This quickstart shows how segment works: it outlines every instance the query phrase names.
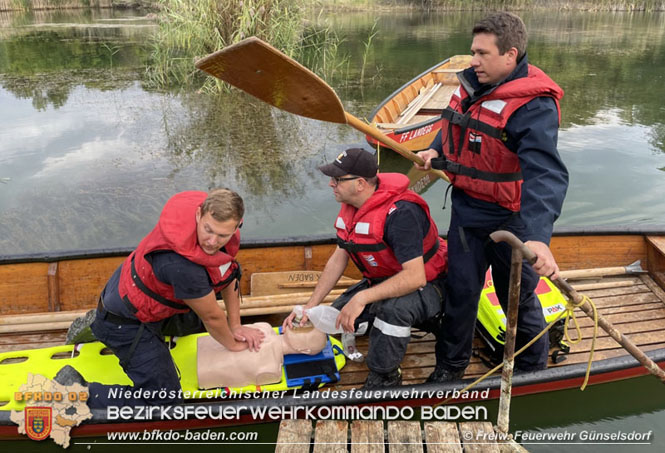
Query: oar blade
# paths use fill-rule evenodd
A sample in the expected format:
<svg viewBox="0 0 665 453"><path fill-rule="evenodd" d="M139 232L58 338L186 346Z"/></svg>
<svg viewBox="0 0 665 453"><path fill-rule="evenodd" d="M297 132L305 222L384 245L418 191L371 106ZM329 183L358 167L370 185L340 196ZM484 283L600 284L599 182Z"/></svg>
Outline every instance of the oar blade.
<svg viewBox="0 0 665 453"><path fill-rule="evenodd" d="M196 62L196 67L213 76L219 78L261 100L280 109L299 115L328 122L346 123L344 109L335 92L318 76L297 62L263 41L255 37L251 37L207 56Z"/></svg>

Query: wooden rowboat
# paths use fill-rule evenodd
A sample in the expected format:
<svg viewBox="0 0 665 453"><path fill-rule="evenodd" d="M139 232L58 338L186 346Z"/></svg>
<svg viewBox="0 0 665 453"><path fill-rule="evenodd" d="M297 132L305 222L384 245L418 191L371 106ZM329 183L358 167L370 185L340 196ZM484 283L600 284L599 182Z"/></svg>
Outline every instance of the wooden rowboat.
<svg viewBox="0 0 665 453"><path fill-rule="evenodd" d="M471 55L456 55L445 60L412 79L389 96L371 113L369 121L386 135L412 151L427 149L441 128L441 111L447 106L452 95L459 85L456 74L470 65ZM377 140L367 135L367 142L374 147L377 147Z"/></svg>
<svg viewBox="0 0 665 453"><path fill-rule="evenodd" d="M665 227L647 230L595 231L558 231L552 241L552 249L561 268L570 274L569 282L594 300L600 313L649 355L661 368L665 368ZM66 327L74 317L95 305L99 293L108 278L130 250L106 250L89 252L0 257L0 352L47 347L63 343ZM268 413L251 412L262 407L297 408L342 406L403 408L408 407L433 406L442 402L441 394L465 386L462 381L445 384L421 384L434 367L434 337L427 335L411 342L402 365L404 384L402 392L382 395L360 393L354 390L362 385L368 372L364 363L348 363L341 373L341 381L326 388L340 392L336 396L298 393L275 398L199 400L188 404L203 410L217 410L220 406L236 408L239 416L226 418L199 418L193 414L183 419L160 419L157 413L140 420L110 420L106 411L93 410L93 418L72 430L72 436L103 435L110 431L142 431L146 429L188 429L252 423L276 420ZM241 288L243 295L242 315L246 318L261 313L272 316L273 324L279 323L294 303L303 303L335 246L334 237L269 242L244 242L239 256L244 272ZM578 311L583 340L573 345L565 361L551 365L547 370L516 375L513 380L513 396L579 387L583 380L591 341L593 322ZM601 330L597 339L595 356L589 383L593 385L641 376L648 372ZM447 404L461 404L485 398L499 398L500 377L494 375L478 387L487 392L466 398L453 398ZM7 411L0 411L0 438L21 438ZM466 372L465 379L478 377L488 369L480 359L474 358ZM345 279L329 300L360 276L355 269L348 267ZM625 266L640 259L644 273L626 273ZM358 348L366 353L367 342L359 341Z"/></svg>

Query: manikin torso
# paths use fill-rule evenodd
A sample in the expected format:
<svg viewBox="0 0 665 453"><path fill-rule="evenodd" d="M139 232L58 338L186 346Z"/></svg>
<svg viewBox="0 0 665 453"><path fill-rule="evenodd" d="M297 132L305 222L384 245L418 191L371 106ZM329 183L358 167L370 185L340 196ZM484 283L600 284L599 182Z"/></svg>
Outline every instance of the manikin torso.
<svg viewBox="0 0 665 453"><path fill-rule="evenodd" d="M301 354L314 355L318 353L325 347L327 340L326 334L312 327L287 329L283 335L278 335L268 323L256 323L249 326L262 330L265 335L264 340L259 351L254 352L247 350L236 352L229 351L210 336L203 336L198 339L197 365L198 385L201 389L224 387L243 387L249 385L264 385L279 382L282 376L283 358L285 354Z"/></svg>

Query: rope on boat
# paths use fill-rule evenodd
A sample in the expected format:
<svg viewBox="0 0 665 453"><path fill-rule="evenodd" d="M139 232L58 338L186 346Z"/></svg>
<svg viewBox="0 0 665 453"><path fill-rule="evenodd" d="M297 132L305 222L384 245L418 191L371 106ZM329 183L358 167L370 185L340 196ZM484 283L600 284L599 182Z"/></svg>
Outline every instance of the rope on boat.
<svg viewBox="0 0 665 453"><path fill-rule="evenodd" d="M594 327L591 345L585 378L580 390L584 390L588 382L594 353L598 329L598 315L596 306L588 296L582 295L580 302L576 304L568 299L565 312L566 317L564 330L564 334L567 342L571 344L578 344L582 339L581 331L578 322L574 313L574 309L582 306L588 301L593 310ZM570 337L568 331L568 322L570 318L572 318L577 334L577 339L573 341ZM563 315L561 315L556 318L558 319Z"/></svg>
<svg viewBox="0 0 665 453"><path fill-rule="evenodd" d="M537 335L514 354L515 357L527 349L546 333L547 333L554 324L565 315L566 317L564 331L565 339L572 344L578 344L582 339L581 330L574 313L574 309L582 306L585 302L589 302L593 310L594 329L587 367L584 380L580 390L584 391L587 385L593 360L598 327L598 316L596 307L592 300L586 295L582 295L581 301L577 304L567 298L566 308ZM477 385L503 367L503 363L496 366L474 381L462 389L459 393L464 393ZM568 321L571 317L577 332L577 339L573 341L570 337L568 331ZM444 405L453 398L450 397L438 403L434 404L434 406Z"/></svg>

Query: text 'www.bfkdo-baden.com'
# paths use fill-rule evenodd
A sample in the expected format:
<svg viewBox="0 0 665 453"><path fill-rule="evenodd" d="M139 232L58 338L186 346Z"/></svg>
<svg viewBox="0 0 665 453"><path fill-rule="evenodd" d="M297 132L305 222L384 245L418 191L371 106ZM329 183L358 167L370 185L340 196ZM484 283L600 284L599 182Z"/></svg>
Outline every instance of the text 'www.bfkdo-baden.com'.
<svg viewBox="0 0 665 453"><path fill-rule="evenodd" d="M165 430L153 429L140 432L107 432L107 441L114 443L138 443L171 442L214 442L218 443L227 442L231 443L236 442L254 442L258 440L258 433L251 431L232 431L232 432L208 430Z"/></svg>

